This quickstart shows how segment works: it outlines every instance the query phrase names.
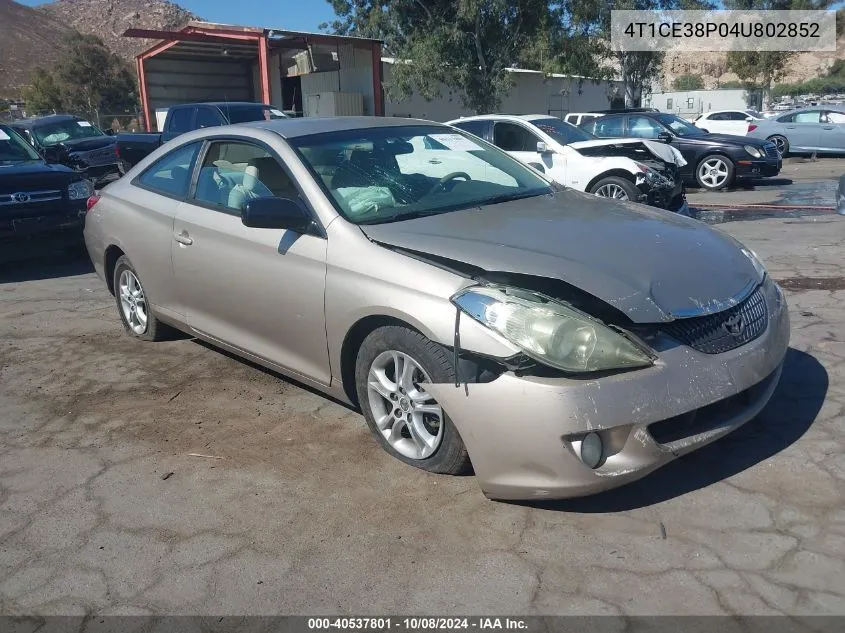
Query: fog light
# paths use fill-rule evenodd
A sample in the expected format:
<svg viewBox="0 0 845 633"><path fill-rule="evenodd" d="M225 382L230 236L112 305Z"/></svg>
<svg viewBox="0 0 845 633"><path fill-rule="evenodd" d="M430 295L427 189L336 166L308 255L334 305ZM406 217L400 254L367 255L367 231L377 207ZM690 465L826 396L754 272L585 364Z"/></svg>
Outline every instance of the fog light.
<svg viewBox="0 0 845 633"><path fill-rule="evenodd" d="M583 463L592 469L598 467L601 462L603 455L603 443L601 438L596 432L591 432L586 435L581 442L580 451L580 456Z"/></svg>

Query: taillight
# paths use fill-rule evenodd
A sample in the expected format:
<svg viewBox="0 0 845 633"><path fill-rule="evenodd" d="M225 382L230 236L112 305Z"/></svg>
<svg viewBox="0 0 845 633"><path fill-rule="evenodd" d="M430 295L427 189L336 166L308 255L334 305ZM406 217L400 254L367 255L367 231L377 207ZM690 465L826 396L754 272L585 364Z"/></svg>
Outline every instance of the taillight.
<svg viewBox="0 0 845 633"><path fill-rule="evenodd" d="M759 127L755 124L751 123L749 123L747 131L749 133L753 131Z"/></svg>
<svg viewBox="0 0 845 633"><path fill-rule="evenodd" d="M119 146L116 142L114 145L114 150L115 156L119 158L120 156L120 151Z"/></svg>
<svg viewBox="0 0 845 633"><path fill-rule="evenodd" d="M94 195L88 198L86 202L86 212L90 212L90 211L100 199L100 196Z"/></svg>

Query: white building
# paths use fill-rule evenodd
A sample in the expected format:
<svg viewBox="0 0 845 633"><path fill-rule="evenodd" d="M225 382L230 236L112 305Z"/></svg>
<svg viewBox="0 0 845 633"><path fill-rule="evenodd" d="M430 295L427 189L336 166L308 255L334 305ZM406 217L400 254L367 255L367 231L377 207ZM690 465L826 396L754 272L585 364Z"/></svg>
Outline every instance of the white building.
<svg viewBox="0 0 845 633"><path fill-rule="evenodd" d="M693 118L701 114L711 111L739 109L743 110L749 107L747 92L743 89L716 89L714 90L700 90L663 92L653 93L644 97L642 105L646 107L653 107L663 112L672 113L684 118Z"/></svg>
<svg viewBox="0 0 845 633"><path fill-rule="evenodd" d="M508 69L513 75L513 86L500 105L499 112L510 114L547 114L560 117L567 113L607 109L611 108L615 99L619 108L622 91L621 81L602 81L595 83L589 78L557 74L547 75L539 71L520 69ZM401 100L393 100L388 92L385 96L385 116L421 118L441 122L477 113L464 106L459 93L445 86L440 86L440 96L430 101L417 94L412 94ZM383 74L385 85L389 85L392 79L392 71L396 61L392 58L383 58Z"/></svg>

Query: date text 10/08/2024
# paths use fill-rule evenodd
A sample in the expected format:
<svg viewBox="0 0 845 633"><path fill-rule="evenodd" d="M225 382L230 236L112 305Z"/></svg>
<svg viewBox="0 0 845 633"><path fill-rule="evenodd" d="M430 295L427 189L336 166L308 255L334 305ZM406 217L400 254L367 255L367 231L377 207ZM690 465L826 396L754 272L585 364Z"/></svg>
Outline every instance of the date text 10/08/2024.
<svg viewBox="0 0 845 633"><path fill-rule="evenodd" d="M461 617L454 618L444 617L404 617L400 618L384 617L367 617L327 618L308 618L307 623L308 630L372 630L376 631L393 630L421 631L432 630L450 631L463 630L527 630L528 626L526 621L518 618L484 617L475 617L471 618Z"/></svg>

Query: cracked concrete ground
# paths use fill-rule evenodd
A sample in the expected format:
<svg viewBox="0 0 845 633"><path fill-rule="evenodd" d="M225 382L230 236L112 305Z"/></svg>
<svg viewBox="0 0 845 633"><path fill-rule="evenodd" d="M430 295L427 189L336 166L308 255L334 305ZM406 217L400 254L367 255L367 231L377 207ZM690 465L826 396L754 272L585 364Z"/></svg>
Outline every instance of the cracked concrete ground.
<svg viewBox="0 0 845 633"><path fill-rule="evenodd" d="M484 498L472 478L429 475L392 459L377 446L357 413L258 368L187 339L155 344L132 341L122 332L112 299L84 260L68 258L3 267L0 280L0 614L328 614L332 613L511 614L845 614L845 283L845 218L835 217L737 222L721 226L762 255L775 279L826 278L828 290L788 291L794 331L784 378L772 402L757 419L716 444L676 462L637 484L595 497L540 506L494 503Z"/></svg>

